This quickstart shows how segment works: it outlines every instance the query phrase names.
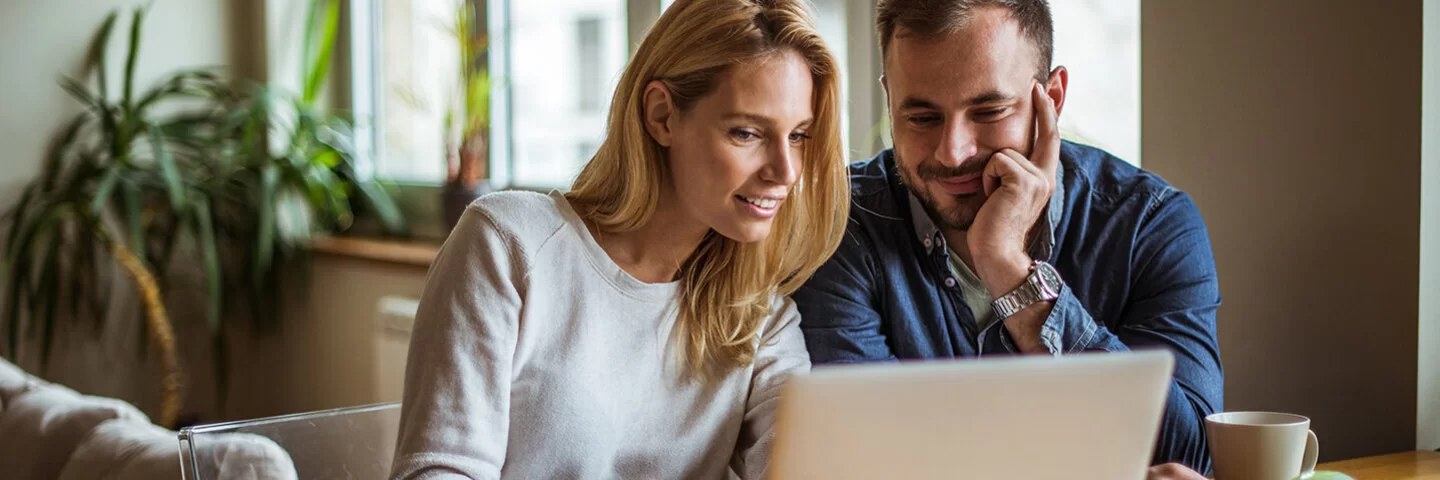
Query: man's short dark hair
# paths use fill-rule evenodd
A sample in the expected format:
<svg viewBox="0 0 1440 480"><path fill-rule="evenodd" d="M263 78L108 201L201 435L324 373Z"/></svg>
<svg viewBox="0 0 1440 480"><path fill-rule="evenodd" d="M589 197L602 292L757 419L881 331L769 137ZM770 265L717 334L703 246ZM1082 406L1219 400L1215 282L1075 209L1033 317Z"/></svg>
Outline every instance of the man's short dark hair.
<svg viewBox="0 0 1440 480"><path fill-rule="evenodd" d="M1037 78L1043 81L1048 78L1053 52L1053 21L1047 0L879 0L876 19L877 36L880 40L883 61L888 52L888 48L897 31L902 29L928 38L952 33L964 27L977 10L988 8L1000 8L1006 10L1019 24L1022 34L1030 40L1038 52L1038 69Z"/></svg>

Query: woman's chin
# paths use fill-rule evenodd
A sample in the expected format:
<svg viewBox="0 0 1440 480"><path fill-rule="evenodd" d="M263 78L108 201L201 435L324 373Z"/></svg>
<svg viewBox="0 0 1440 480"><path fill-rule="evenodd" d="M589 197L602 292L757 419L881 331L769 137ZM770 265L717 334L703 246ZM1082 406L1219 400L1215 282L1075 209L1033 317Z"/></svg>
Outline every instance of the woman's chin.
<svg viewBox="0 0 1440 480"><path fill-rule="evenodd" d="M743 224L730 226L727 228L715 228L716 232L725 237L739 243L746 244L761 242L768 238L771 230L771 222L767 221L763 222L746 222Z"/></svg>

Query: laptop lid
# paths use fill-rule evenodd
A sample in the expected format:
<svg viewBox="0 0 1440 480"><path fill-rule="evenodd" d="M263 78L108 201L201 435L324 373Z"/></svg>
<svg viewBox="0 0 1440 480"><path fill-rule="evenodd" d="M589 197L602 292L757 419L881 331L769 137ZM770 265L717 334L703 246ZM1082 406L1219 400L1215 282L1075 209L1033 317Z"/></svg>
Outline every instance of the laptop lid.
<svg viewBox="0 0 1440 480"><path fill-rule="evenodd" d="M783 392L769 471L771 479L971 478L1030 479L1050 478L1141 479L1149 465L1175 362L1168 350L1138 352L1081 354L1058 357L1033 356L817 367L812 374L791 379Z"/></svg>

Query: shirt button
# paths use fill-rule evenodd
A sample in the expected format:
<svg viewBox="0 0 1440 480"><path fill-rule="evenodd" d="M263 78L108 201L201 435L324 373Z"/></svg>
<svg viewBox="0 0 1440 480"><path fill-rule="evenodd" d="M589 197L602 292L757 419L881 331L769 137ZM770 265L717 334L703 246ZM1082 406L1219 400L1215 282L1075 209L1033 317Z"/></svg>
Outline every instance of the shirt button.
<svg viewBox="0 0 1440 480"><path fill-rule="evenodd" d="M956 280L953 278L946 278L945 280L945 284L947 287L954 288L956 285Z"/></svg>
<svg viewBox="0 0 1440 480"><path fill-rule="evenodd" d="M931 248L933 244L932 240L929 238L925 238L923 242L925 247L927 248Z"/></svg>

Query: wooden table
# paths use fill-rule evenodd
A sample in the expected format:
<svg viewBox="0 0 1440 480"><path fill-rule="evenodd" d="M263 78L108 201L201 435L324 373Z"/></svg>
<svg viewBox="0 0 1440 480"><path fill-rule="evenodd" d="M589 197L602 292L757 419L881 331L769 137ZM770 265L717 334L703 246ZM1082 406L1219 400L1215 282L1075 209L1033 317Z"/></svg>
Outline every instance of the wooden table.
<svg viewBox="0 0 1440 480"><path fill-rule="evenodd" d="M1426 451L1415 451L1325 463L1317 466L1315 470L1326 470L1342 472L1358 480L1390 480L1409 479L1440 480L1440 452Z"/></svg>

